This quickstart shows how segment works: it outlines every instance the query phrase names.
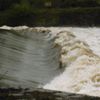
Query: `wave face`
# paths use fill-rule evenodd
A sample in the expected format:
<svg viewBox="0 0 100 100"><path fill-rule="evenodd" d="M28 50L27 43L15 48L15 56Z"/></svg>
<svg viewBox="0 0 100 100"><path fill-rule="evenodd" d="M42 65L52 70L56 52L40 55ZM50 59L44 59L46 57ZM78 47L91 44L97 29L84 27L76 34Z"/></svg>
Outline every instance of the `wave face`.
<svg viewBox="0 0 100 100"><path fill-rule="evenodd" d="M10 28L12 27L2 27L0 30L0 87L29 87L27 88L34 87L38 87L41 85L45 84L51 80L52 80L54 76L58 75L60 72L59 68L58 70L59 64L59 48L55 48L54 43L55 38L54 37L49 30L45 29L40 29L24 27Z"/></svg>
<svg viewBox="0 0 100 100"><path fill-rule="evenodd" d="M70 28L57 28L54 30L59 30L58 34L57 34L55 42L55 45L61 48L60 55L60 59L61 67L65 68L64 72L58 76L53 79L50 83L46 84L43 88L47 89L63 91L77 93L87 94L89 95L100 96L100 29L98 28L73 28L69 27ZM62 31L63 30L65 31Z"/></svg>

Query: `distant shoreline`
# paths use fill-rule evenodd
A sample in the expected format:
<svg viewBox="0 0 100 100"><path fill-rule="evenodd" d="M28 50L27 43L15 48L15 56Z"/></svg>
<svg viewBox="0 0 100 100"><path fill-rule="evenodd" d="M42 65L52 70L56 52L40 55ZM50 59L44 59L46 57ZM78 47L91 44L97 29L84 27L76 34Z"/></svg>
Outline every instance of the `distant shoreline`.
<svg viewBox="0 0 100 100"><path fill-rule="evenodd" d="M63 8L65 9L59 8L44 8L38 9L40 8L36 9L36 8L31 10L29 9L23 8L9 9L3 12L1 10L0 15L0 26L4 25L13 26L20 26L24 25L32 27L36 27L36 26L40 27L42 26L46 27L47 25L47 27L54 26L71 26L76 27L74 26L86 27L90 26L91 27L96 26L100 26L100 7L89 7L81 8L83 7L79 7L75 8Z"/></svg>

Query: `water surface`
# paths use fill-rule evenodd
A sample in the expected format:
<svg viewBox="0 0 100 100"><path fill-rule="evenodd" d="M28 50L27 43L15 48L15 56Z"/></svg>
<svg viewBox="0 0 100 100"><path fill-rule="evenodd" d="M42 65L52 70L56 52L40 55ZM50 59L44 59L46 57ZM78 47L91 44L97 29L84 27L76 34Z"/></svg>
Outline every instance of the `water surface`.
<svg viewBox="0 0 100 100"><path fill-rule="evenodd" d="M37 87L37 86L45 84L51 80L54 76L58 75L60 71L59 68L59 48L55 48L54 45L54 38L50 33L46 32L41 32L33 31L33 32L29 29L19 31L13 30L2 30L1 28L0 33L0 80L1 87L3 86L10 87Z"/></svg>

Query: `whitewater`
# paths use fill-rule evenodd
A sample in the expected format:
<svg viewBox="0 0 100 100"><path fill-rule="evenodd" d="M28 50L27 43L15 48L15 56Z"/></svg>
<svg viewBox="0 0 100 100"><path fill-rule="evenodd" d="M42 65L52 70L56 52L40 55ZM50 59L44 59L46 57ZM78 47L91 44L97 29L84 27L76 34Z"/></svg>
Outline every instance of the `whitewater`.
<svg viewBox="0 0 100 100"><path fill-rule="evenodd" d="M61 53L60 60L62 69L63 68L65 68L64 72L60 74L60 75L56 77L42 88L48 89L62 91L76 93L91 95L96 96L100 96L100 28L78 28L66 27L64 28L51 28L51 30L55 31L54 33L58 32L57 36L56 34L55 46L57 46L61 47Z"/></svg>
<svg viewBox="0 0 100 100"><path fill-rule="evenodd" d="M85 94L95 96L99 96L100 98L100 28L95 27L89 28L70 27L34 27L39 30L41 29L44 30L49 30L51 35L49 35L55 37L54 44L53 46L56 48L60 47L59 65L60 63L59 69L63 70L65 70L58 75L59 76L54 76L54 78L47 83L42 86L42 88L46 89L62 91L76 93L81 94ZM26 26L14 27L10 27L4 26L0 28L9 30L13 29L18 30L23 29L30 30L30 28ZM33 79L34 75L30 74L32 80ZM20 75L19 73L19 76L22 75L22 71ZM51 61L50 59L50 63L52 63ZM27 61L29 59L28 57ZM30 35L29 33L28 36ZM52 74L51 71L50 73ZM47 50L49 50L48 48ZM50 54L49 56L51 56ZM23 75L22 77L24 77ZM43 80L42 78L41 80Z"/></svg>

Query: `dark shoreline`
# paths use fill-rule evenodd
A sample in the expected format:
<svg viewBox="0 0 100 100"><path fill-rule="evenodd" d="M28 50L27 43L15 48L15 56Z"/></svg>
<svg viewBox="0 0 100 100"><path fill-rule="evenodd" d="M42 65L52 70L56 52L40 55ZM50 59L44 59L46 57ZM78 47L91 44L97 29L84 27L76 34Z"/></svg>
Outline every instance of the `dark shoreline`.
<svg viewBox="0 0 100 100"><path fill-rule="evenodd" d="M12 88L0 88L0 100L100 100L100 97L91 96L79 94L70 93L57 91L51 90L40 89L36 89L32 90L19 88L20 89Z"/></svg>

